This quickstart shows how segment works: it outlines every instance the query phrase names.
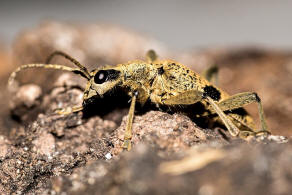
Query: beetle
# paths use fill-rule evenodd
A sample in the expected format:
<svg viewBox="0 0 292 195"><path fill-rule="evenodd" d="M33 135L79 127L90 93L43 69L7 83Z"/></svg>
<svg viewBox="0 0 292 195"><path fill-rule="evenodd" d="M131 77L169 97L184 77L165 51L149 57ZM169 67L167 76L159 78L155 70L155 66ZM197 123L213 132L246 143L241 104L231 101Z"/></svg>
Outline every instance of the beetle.
<svg viewBox="0 0 292 195"><path fill-rule="evenodd" d="M206 111L202 115L216 115L226 127L229 132L232 136L238 136L245 139L249 137L266 136L270 134L268 130L261 101L256 92L245 92L236 94L231 96L221 89L214 85L211 81L216 72L216 68L213 67L206 71L202 76L178 62L171 60L160 60L154 51L150 50L146 56L146 60L135 60L113 66L106 66L90 71L76 60L64 52L56 51L49 56L46 64L31 64L23 65L16 69L10 76L8 84L10 84L15 80L16 74L24 69L31 68L45 68L69 71L78 74L87 79L87 84L83 96L83 104L78 106L57 110L57 114L68 114L81 111L94 97L103 98L104 94L112 90L116 87L120 87L125 90L131 98L131 103L127 120L124 138L123 149L131 150L132 127L136 102L140 103L142 106L149 100L157 106L158 108L162 106L174 107L178 105L192 105L201 103ZM257 102L261 126L261 130L256 130L252 118L242 107L254 102ZM55 64L50 64L51 59L57 55L62 56L74 63L76 68Z"/></svg>

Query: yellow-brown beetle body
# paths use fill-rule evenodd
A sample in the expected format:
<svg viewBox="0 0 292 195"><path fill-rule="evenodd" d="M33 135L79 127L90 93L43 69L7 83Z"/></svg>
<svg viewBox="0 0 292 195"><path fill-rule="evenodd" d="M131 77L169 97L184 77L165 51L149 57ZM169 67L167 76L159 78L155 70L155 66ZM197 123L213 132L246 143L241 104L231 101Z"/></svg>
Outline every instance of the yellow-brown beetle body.
<svg viewBox="0 0 292 195"><path fill-rule="evenodd" d="M60 55L72 61L79 68L71 68L63 65L43 64L39 64L23 65L11 74L9 84L14 80L16 73L23 69L28 68L40 67L58 69L69 71L80 74L88 80L83 98L83 105L76 107L63 109L58 111L59 114L67 114L79 111L93 98L98 97L102 98L104 94L112 90L116 87L120 87L124 89L132 99L127 122L123 147L130 150L132 133L131 132L136 101L143 105L148 99L158 107L163 106L192 105L201 102L204 106L206 111L203 115L217 114L232 136L240 136L244 138L251 136L264 135L269 134L265 120L262 106L259 98L256 93L246 92L230 96L225 92L214 85L207 79L179 63L171 60L159 60L153 50L149 51L147 55L146 61L136 60L114 66L108 66L96 69L90 72L78 62L68 55L62 52L55 52L49 57L48 62L54 55ZM253 102L257 102L258 104L262 130L255 132L252 118L241 107Z"/></svg>

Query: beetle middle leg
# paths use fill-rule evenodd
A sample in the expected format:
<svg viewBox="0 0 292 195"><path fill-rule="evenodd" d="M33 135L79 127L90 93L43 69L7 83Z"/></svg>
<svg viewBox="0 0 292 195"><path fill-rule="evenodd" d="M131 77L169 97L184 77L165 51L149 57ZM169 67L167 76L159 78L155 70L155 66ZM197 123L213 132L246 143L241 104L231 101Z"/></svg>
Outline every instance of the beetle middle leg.
<svg viewBox="0 0 292 195"><path fill-rule="evenodd" d="M213 65L211 66L204 71L202 72L202 76L208 80L210 82L216 85L217 87L219 82L218 79L218 75L219 69L217 65Z"/></svg>
<svg viewBox="0 0 292 195"><path fill-rule="evenodd" d="M239 135L240 131L239 129L230 119L222 110L219 106L217 102L216 104L210 97L204 97L202 92L195 90L191 90L184 92L179 94L179 95L171 97L163 101L164 104L169 105L188 105L193 104L200 101L205 100L210 103L210 104L214 110L219 116L228 130L229 132L232 136L236 136Z"/></svg>
<svg viewBox="0 0 292 195"><path fill-rule="evenodd" d="M149 63L151 63L158 59L158 57L155 51L153 50L149 50L146 55L146 61Z"/></svg>

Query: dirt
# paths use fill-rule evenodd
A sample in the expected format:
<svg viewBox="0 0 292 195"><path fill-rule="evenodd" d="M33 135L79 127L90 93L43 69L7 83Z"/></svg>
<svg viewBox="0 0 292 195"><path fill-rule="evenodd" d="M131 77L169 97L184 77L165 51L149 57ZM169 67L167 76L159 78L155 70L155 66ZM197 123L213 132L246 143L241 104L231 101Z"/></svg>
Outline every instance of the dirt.
<svg viewBox="0 0 292 195"><path fill-rule="evenodd" d="M292 169L291 142L292 122L291 114L292 109L291 98L292 85L291 53L287 51L277 51L259 48L213 49L179 52L171 51L155 40L123 28L109 25L76 25L53 22L47 22L34 29L27 30L19 35L14 44L13 57L14 64L4 62L6 56L0 59L6 68L1 67L1 77L0 148L0 194L198 194L202 195L223 194L289 194L291 190ZM138 106L133 126L132 151L123 151L121 148L129 104L127 95L118 93L100 100L83 112L66 116L54 114L55 109L82 104L82 97L85 81L69 73L62 74L57 71L26 71L19 76L20 85L15 87L13 92L7 93L6 82L10 70L18 64L44 62L46 57L54 50L62 50L70 54L92 69L94 65L115 64L142 57L149 48L155 49L161 58L171 57L185 64L198 72L213 64L217 64L220 68L219 79L219 86L232 94L244 91L256 91L262 99L268 123L273 134L266 139L260 140L252 139L247 142L237 138L232 138L222 127L206 128L179 112L171 113L159 111L151 107L143 108ZM256 106L252 105L247 108L252 115L257 118ZM62 59L55 58L54 63L70 64Z"/></svg>

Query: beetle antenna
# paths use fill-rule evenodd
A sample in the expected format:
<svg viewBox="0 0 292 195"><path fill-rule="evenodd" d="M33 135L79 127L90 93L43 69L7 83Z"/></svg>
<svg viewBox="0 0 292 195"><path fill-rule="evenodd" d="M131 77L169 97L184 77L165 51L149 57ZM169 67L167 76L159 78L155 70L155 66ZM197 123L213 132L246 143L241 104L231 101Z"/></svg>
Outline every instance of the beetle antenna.
<svg viewBox="0 0 292 195"><path fill-rule="evenodd" d="M8 84L9 86L12 85L13 81L14 81L17 74L19 72L25 69L32 68L38 68L55 69L60 70L74 72L72 73L78 74L85 78L86 78L89 80L91 78L87 76L84 71L78 68L72 68L67 66L55 64L26 64L28 65L23 65L19 67L13 72L11 74L8 80Z"/></svg>
<svg viewBox="0 0 292 195"><path fill-rule="evenodd" d="M46 64L49 64L53 58L54 57L58 55L63 57L70 61L71 62L78 67L79 67L81 72L83 72L84 76L89 80L91 77L89 72L85 66L84 66L79 62L75 59L69 55L61 51L56 51L54 52L49 56L48 57L46 60Z"/></svg>

